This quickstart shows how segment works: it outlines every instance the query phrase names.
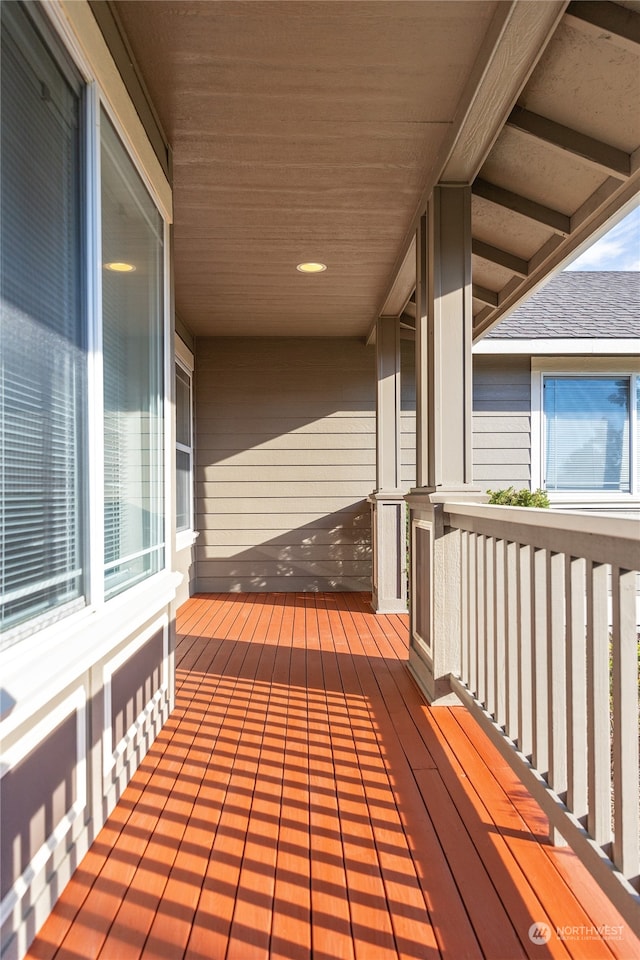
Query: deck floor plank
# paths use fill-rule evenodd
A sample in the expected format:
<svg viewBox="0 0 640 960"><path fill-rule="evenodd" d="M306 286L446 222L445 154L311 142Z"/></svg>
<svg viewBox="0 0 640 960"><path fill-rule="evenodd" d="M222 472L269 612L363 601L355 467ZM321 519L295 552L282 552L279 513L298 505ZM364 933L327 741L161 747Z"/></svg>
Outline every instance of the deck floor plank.
<svg viewBox="0 0 640 960"><path fill-rule="evenodd" d="M621 924L620 917L569 849L549 846L546 818L463 707L428 709L407 670L408 617L373 615L367 594L273 594L195 595L177 612L176 707L28 952L29 960L435 960L514 960L518 957L584 960L640 956L640 945L635 939L563 941L554 934L548 944L532 944L527 931L535 923L591 929Z"/></svg>

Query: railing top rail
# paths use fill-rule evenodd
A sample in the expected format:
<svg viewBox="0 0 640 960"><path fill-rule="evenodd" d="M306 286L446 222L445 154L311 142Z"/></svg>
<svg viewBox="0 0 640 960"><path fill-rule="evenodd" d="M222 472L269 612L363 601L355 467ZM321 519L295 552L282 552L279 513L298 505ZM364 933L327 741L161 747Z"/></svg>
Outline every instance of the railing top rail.
<svg viewBox="0 0 640 960"><path fill-rule="evenodd" d="M592 514L451 501L447 501L442 505L451 525L483 535L586 558L602 563L611 563L627 569L640 570L640 521Z"/></svg>

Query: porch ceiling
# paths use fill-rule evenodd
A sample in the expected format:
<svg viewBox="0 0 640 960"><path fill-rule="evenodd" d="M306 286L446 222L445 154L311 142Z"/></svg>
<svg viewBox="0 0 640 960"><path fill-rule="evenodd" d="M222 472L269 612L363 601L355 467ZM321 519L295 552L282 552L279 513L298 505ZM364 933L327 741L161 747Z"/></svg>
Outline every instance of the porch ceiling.
<svg viewBox="0 0 640 960"><path fill-rule="evenodd" d="M113 5L173 151L177 311L195 335L367 336L378 314L401 315L416 282L412 238L417 216L436 181L473 182L474 313L477 333L488 328L640 190L640 3L505 2L314 2L206 2L158 0L121 0ZM324 274L303 277L294 267L303 260L320 260L329 266Z"/></svg>

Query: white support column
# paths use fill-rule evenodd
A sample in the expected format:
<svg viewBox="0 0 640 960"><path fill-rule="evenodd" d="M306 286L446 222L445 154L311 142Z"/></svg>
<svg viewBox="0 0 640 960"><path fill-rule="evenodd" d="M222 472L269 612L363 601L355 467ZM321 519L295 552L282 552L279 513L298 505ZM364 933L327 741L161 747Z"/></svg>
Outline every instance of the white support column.
<svg viewBox="0 0 640 960"><path fill-rule="evenodd" d="M369 498L372 506L373 573L372 596L373 609L379 613L407 612L406 573L406 506L401 488L400 431L400 331L398 318L378 318L376 338L377 383L376 425L377 429L376 452L376 489Z"/></svg>
<svg viewBox="0 0 640 960"><path fill-rule="evenodd" d="M460 534L448 528L442 504L448 499L484 498L472 484L472 392L471 187L456 185L441 185L435 188L427 210L417 228L416 352L417 486L407 497L411 520L411 550L412 558L410 667L431 703L456 702L447 677L459 671L461 623Z"/></svg>

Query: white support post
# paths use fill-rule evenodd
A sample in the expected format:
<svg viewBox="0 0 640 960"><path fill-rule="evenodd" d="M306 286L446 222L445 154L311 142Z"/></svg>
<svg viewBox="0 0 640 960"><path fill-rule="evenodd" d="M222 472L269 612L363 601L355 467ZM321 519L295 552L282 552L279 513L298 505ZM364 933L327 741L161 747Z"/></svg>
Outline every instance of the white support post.
<svg viewBox="0 0 640 960"><path fill-rule="evenodd" d="M455 702L448 679L450 674L459 675L461 640L460 532L449 529L442 505L447 500L485 499L472 484L472 403L471 188L463 185L438 185L417 228L416 354L417 486L407 497L411 520L412 571L410 667L431 703Z"/></svg>
<svg viewBox="0 0 640 960"><path fill-rule="evenodd" d="M373 565L372 604L375 613L407 612L406 563L406 506L401 488L400 431L400 329L398 319L390 317L378 318L376 340L377 386L376 425L376 489L369 498L372 508Z"/></svg>

